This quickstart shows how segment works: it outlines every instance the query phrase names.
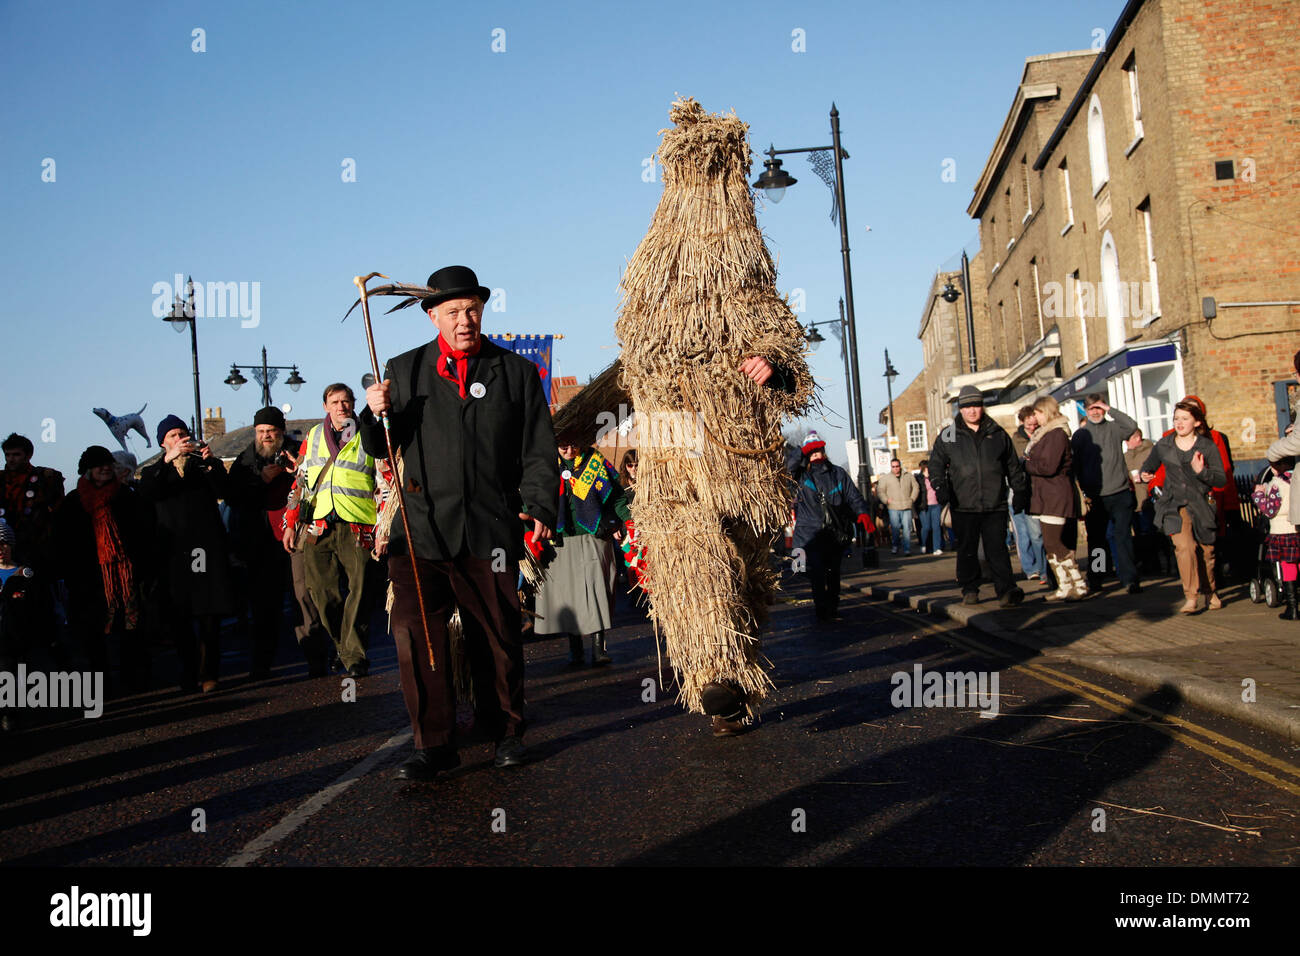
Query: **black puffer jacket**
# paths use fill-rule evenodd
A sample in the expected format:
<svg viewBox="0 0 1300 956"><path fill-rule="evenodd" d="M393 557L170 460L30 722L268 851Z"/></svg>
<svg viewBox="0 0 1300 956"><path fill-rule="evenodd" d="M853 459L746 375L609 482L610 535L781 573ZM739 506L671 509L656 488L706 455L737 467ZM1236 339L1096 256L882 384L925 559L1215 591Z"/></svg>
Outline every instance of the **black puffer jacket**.
<svg viewBox="0 0 1300 956"><path fill-rule="evenodd" d="M1008 433L986 414L981 418L978 430L971 430L958 413L953 422L941 431L930 456L930 477L940 503L949 505L954 511L989 512L1007 509L1007 493L1008 483L1016 499L1017 510L1028 507L1028 480Z"/></svg>

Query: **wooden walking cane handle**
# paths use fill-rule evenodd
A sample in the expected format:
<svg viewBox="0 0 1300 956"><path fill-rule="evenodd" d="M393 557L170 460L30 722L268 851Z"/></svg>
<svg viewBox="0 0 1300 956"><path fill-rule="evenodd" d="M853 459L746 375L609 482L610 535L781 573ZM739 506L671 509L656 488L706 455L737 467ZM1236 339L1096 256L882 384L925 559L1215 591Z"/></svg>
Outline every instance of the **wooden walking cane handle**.
<svg viewBox="0 0 1300 956"><path fill-rule="evenodd" d="M394 487L396 491L396 504L399 510L410 559L418 606L431 670L436 671L436 663L413 543L410 532L401 479L391 437L391 427L388 412L381 415L388 455L389 466L394 477ZM353 281L360 291L363 322L375 382L382 382L377 358L368 306L366 282L375 277L389 278L379 273L372 273L366 276L356 276Z"/></svg>

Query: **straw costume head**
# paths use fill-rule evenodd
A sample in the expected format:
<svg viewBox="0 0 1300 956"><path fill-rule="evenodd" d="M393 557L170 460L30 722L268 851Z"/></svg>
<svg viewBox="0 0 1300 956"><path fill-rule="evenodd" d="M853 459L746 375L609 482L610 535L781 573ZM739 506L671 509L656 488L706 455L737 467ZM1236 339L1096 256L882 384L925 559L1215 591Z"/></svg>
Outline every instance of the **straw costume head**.
<svg viewBox="0 0 1300 956"><path fill-rule="evenodd" d="M789 517L789 488L783 465L781 424L808 408L812 392L804 340L797 319L775 288L776 272L759 230L748 180L751 160L746 125L735 116L708 114L691 98L675 101L658 153L663 169L664 191L648 232L629 262L622 284L624 300L616 331L622 343L622 382L637 413L640 472L633 512L645 550L652 617L662 634L688 709L703 714L699 690L710 682L738 686L750 704L764 697L771 683L760 666L757 633L766 617L767 598L777 585L769 566L769 545ZM793 391L757 385L738 369L751 356L761 356L785 373Z"/></svg>

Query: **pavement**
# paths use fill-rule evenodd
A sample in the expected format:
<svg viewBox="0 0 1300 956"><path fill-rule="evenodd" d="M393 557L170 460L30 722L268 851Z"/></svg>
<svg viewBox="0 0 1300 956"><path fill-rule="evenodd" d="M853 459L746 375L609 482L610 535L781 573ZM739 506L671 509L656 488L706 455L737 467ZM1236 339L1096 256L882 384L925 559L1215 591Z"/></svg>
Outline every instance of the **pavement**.
<svg viewBox="0 0 1300 956"><path fill-rule="evenodd" d="M1047 657L1065 660L1151 688L1172 687L1189 703L1300 743L1300 621L1279 620L1280 609L1250 602L1245 583L1234 582L1218 590L1224 607L1187 616L1177 612L1184 599L1177 577L1144 578L1142 594L1130 595L1112 578L1101 594L1080 602L1046 603L1049 589L1018 574L1018 584L1027 593L1024 603L1017 608L1000 609L987 577L977 605L965 606L955 580L955 554L893 556L887 548L879 551L879 569L854 570L860 562L856 556L844 560L844 588L858 587L865 595L940 616Z"/></svg>

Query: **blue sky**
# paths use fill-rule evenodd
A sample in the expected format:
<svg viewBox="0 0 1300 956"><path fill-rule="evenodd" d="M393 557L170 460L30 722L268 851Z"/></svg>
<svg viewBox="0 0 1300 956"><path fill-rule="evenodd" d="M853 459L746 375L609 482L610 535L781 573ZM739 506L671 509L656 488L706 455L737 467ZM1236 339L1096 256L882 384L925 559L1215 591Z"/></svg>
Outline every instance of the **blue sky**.
<svg viewBox="0 0 1300 956"><path fill-rule="evenodd" d="M90 408L125 414L143 406L150 434L167 412L190 418L193 405L189 339L153 315L156 285L184 272L199 282L259 283L259 318L202 317L198 334L203 405L223 407L229 428L251 423L260 389L222 385L232 363L297 364L308 384L296 395L280 384L272 396L303 418L320 414L319 389L337 379L356 385L369 365L360 321L339 322L354 298L352 276L376 270L416 283L442 265L469 264L487 286L504 290L504 311L486 313L486 332L559 333L556 374L588 377L615 359L618 282L654 211L662 186L641 177L675 95L692 95L711 111L734 111L750 125L754 150L828 145L831 101L841 114L864 407L870 434L885 396L883 349L888 348L902 387L922 369L917 327L931 275L977 236L965 209L1029 55L1088 48L1118 17L1123 1L989 2L542 4L321 3L0 3L0 183L0 252L7 394L0 432L19 431L37 442L36 460L74 476L77 456L89 444L117 445ZM833 319L843 289L838 230L830 221L831 194L800 155L785 164L800 181L780 204L760 203L759 218L779 267L779 291L804 290L804 321ZM832 458L843 463L846 405L842 367L833 338L814 355ZM376 313L380 361L431 338L432 326L415 309L386 317ZM945 158L956 161L956 182L940 178Z"/></svg>

